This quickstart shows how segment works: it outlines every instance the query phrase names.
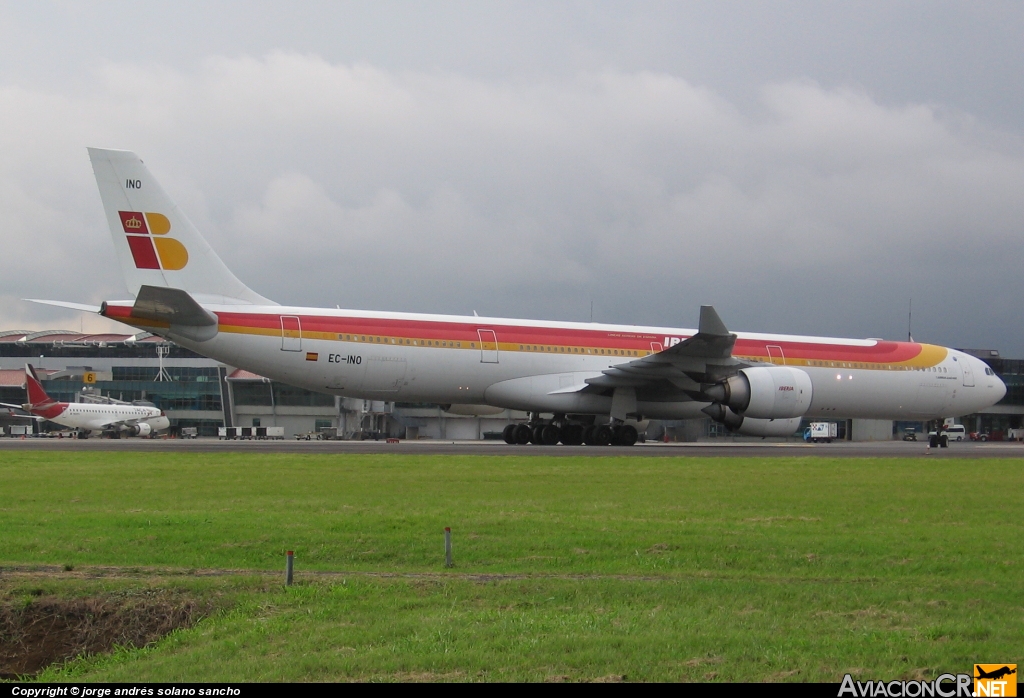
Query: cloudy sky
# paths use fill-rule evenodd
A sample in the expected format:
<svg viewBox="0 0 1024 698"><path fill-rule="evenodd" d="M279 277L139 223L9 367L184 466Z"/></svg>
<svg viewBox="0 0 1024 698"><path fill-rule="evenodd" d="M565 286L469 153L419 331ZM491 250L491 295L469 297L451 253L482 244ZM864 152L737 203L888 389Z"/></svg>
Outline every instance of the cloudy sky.
<svg viewBox="0 0 1024 698"><path fill-rule="evenodd" d="M573 320L601 321L693 327L700 303L713 303L732 330L905 339L908 303L913 298L915 339L952 346L994 348L1024 358L1020 311L1024 280L1024 6L1019 2L535 2L196 3L0 3L0 329L104 329L106 321L22 303L27 296L90 302L126 297L85 149L94 146L135 150L238 276L255 290L282 303Z"/></svg>

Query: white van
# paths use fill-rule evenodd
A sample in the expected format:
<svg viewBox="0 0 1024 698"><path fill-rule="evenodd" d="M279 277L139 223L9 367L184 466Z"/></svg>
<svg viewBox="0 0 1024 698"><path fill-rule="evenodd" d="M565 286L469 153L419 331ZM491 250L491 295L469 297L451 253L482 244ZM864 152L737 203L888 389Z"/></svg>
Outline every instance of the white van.
<svg viewBox="0 0 1024 698"><path fill-rule="evenodd" d="M954 424L942 428L941 433L944 433L947 437L948 441L954 441L958 442L968 440L968 434L964 426L959 424ZM928 436L932 436L937 433L933 431Z"/></svg>

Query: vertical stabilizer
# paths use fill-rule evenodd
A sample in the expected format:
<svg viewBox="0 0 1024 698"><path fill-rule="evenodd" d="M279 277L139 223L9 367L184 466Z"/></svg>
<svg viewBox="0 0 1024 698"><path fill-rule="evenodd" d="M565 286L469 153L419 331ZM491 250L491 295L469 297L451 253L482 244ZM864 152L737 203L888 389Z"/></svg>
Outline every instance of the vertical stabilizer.
<svg viewBox="0 0 1024 698"><path fill-rule="evenodd" d="M25 368L26 378L26 387L29 404L33 407L44 406L55 402L45 391L40 382L34 369L30 364L26 364Z"/></svg>
<svg viewBox="0 0 1024 698"><path fill-rule="evenodd" d="M202 303L274 305L274 303L254 292L235 277L184 214L165 193L138 156L128 151L89 148L89 154L119 261L129 291L136 296L143 285L182 289Z"/></svg>

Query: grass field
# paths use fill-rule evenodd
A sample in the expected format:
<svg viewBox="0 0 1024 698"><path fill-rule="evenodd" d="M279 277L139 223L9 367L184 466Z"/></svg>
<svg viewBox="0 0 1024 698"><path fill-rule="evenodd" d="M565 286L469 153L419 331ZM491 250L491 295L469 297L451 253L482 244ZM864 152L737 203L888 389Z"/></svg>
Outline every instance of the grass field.
<svg viewBox="0 0 1024 698"><path fill-rule="evenodd" d="M862 678L929 677L945 671L967 671L975 661L1012 662L1022 659L1024 462L1019 460L618 458L326 456L230 454L7 453L0 467L0 584L6 604L31 604L31 594L69 597L167 588L216 601L213 615L144 649L123 649L46 671L42 678L89 680L616 680L838 680L848 671ZM443 568L443 527L453 530L455 568ZM283 588L284 551L296 554L296 586ZM59 566L55 572L31 571L42 564Z"/></svg>

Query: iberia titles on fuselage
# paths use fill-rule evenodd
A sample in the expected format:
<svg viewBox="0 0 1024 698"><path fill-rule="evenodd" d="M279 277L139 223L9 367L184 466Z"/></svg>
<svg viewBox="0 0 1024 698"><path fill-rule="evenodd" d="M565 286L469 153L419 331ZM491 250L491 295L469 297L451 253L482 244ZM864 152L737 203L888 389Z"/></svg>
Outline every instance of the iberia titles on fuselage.
<svg viewBox="0 0 1024 698"><path fill-rule="evenodd" d="M120 265L135 301L107 301L98 310L102 315L165 337L199 353L276 380L322 392L358 398L446 404L482 404L531 412L530 440L602 443L635 441L634 420L687 418L708 415L741 434L792 434L802 418L863 418L920 420L972 413L997 403L1006 387L983 361L956 350L922 343L740 333L730 333L711 306L702 306L698 329L684 329L309 308L279 306L251 290L232 274L132 152L89 149ZM505 440L522 441L524 432L512 428Z"/></svg>

